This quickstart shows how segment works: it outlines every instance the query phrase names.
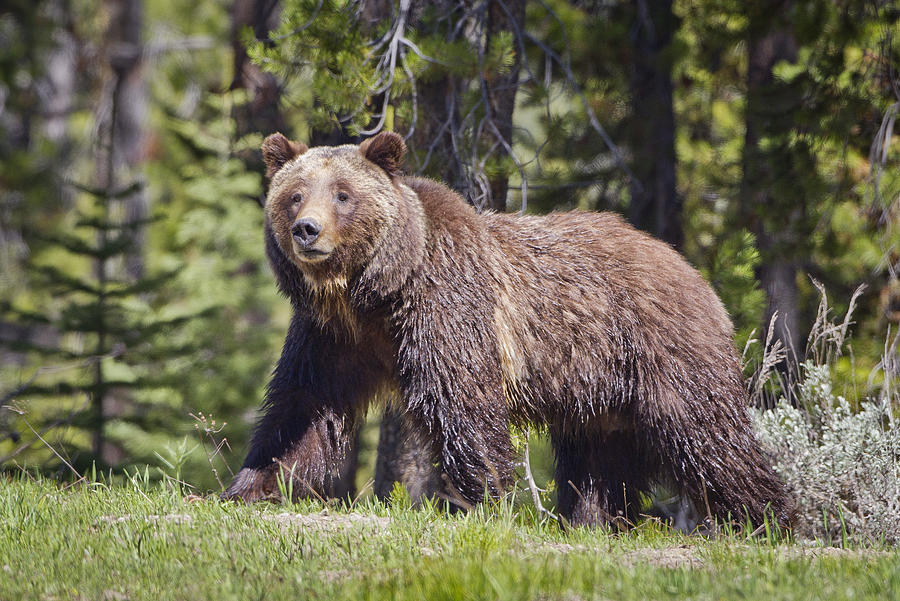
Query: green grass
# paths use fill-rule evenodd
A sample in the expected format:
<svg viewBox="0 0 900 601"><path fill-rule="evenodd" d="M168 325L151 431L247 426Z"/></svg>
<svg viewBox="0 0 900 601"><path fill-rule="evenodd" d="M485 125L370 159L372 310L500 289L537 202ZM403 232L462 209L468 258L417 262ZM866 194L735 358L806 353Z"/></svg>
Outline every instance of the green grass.
<svg viewBox="0 0 900 601"><path fill-rule="evenodd" d="M555 524L537 521L528 509L501 504L460 515L447 515L432 508L387 507L370 501L349 510L309 503L287 506L264 504L249 506L220 502L214 498L191 500L162 485L85 484L64 488L52 482L21 477L0 479L0 599L184 600L329 599L385 599L438 601L444 599L650 599L896 599L900 594L900 553L893 549L831 549L793 542L760 541L733 534L712 539L674 534L651 522L618 536L586 528L563 532Z"/></svg>

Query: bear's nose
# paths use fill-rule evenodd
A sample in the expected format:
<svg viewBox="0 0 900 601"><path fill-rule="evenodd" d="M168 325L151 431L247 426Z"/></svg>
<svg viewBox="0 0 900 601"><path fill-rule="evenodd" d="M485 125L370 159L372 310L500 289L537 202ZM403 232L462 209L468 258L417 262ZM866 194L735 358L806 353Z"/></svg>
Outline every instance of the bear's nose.
<svg viewBox="0 0 900 601"><path fill-rule="evenodd" d="M313 244L320 234L322 227L316 220L309 218L305 218L297 221L293 224L292 229L293 238L302 246L307 247Z"/></svg>

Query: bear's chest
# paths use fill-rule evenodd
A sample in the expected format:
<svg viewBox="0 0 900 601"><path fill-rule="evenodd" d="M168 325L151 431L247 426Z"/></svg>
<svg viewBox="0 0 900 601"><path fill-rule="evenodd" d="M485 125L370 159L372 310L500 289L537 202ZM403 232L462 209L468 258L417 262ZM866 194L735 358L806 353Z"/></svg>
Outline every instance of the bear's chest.
<svg viewBox="0 0 900 601"><path fill-rule="evenodd" d="M365 363L376 364L388 372L394 372L396 360L396 349L390 332L388 314L386 310L372 309L364 311L360 309L351 302L349 291L345 283L338 282L333 285L318 288L310 298L310 306L312 313L320 327L331 332L334 337L342 342L357 357Z"/></svg>
<svg viewBox="0 0 900 601"><path fill-rule="evenodd" d="M320 326L330 329L340 337L353 341L358 339L361 333L362 321L357 311L350 302L346 279L334 279L311 287L310 306L313 314Z"/></svg>

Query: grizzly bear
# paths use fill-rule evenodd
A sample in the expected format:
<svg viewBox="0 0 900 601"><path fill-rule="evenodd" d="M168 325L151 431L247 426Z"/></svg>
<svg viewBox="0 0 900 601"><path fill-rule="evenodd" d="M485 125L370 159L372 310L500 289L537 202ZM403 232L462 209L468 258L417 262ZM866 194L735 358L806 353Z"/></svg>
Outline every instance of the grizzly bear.
<svg viewBox="0 0 900 601"><path fill-rule="evenodd" d="M390 397L427 444L453 493L463 505L501 494L513 481L514 454L509 425L545 427L555 453L559 513L573 524L593 524L633 518L654 483L667 482L719 517L760 522L769 510L783 523L792 511L782 483L770 468L751 430L745 389L727 312L708 284L673 248L635 229L612 213L570 212L538 216L480 213L442 183L400 174L406 150L402 137L385 131L359 145L308 148L274 133L262 146L270 184L266 207L265 246L281 291L292 303L293 316L245 462L224 496L251 501L277 494L279 474L295 483L294 490L320 495L343 455L353 429L371 402Z"/></svg>

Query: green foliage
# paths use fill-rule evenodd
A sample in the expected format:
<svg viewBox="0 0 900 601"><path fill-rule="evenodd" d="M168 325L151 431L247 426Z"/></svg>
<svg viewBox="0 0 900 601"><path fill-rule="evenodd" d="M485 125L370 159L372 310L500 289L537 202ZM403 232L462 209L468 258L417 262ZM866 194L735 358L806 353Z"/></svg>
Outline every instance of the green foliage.
<svg viewBox="0 0 900 601"><path fill-rule="evenodd" d="M60 463L51 446L81 471L91 464L91 431L98 420L87 394L95 392L98 365L110 400L104 428L109 460L125 467L148 462L165 467L167 448L177 448L188 434L193 442L180 460L179 476L204 490L221 486L210 469L211 463L224 481L240 457L285 325L287 305L278 298L265 261L262 239L262 174L248 171L242 158L257 151L262 138L259 133L237 140L232 107L249 101L242 91L212 94L226 76L230 50L224 44L197 53L163 52L145 66L151 97L144 178L107 190L103 185L87 184L95 170L96 153L80 153L70 167L36 152L35 144L16 155L46 170L39 173L5 159L0 169L10 168L9 186L42 205L15 203L14 221L2 223L26 238L31 254L26 280L5 268L0 292L0 324L16 323L0 374L0 396L14 393L10 409L0 409L0 459L47 467ZM224 6L202 3L198 7L182 0L154 0L145 6L152 22L186 34L221 40L227 32L228 14ZM155 214L152 219L127 222L120 217L119 202L143 184ZM76 4L77 23L85 35L103 35L89 8ZM75 145L79 134L92 131L93 115L78 112L66 125ZM124 269L124 256L141 252L148 271L135 281ZM98 323L105 329L104 357L96 362ZM97 282L97 262L107 263L106 282ZM72 184L49 193L64 177ZM37 439L28 426L43 434L46 444ZM144 232L138 246L134 234Z"/></svg>
<svg viewBox="0 0 900 601"><path fill-rule="evenodd" d="M754 270L774 257L790 257L845 299L860 281L889 278L885 253L896 244L888 211L870 208L874 196L868 154L882 117L896 100L885 86L885 68L897 57L896 38L884 37L898 16L883 5L860 3L803 3L788 16L736 1L675 2L673 9L680 23L671 46L662 53L671 62L674 87L678 192L683 199L684 255L710 277L736 320L739 340L762 326L758 292L747 296L746 259L736 257L738 278L721 277L742 241L742 230L763 227L779 236L753 263ZM533 3L528 10L529 58L538 77L523 88L525 99L517 115L531 130L531 148L540 148L539 161L529 173L535 188L529 194L529 210L577 207L628 211L628 182L603 141L593 131L563 69L544 70L548 47L572 67L588 104L627 157L636 151L627 146L632 117L628 84L631 75L630 4L614 2L591 12L569 2ZM747 98L747 42L753 27L785 22L795 31L799 45L797 62L776 64L776 78L759 97ZM773 200L765 205L748 203L749 213L740 212L741 186L748 179ZM766 119L767 129L757 148L745 149L745 121L755 115ZM802 286L804 315L811 321L817 296L810 286ZM873 294L864 299L864 319L874 326L878 303ZM886 187L895 192L897 180L881 167ZM765 172L745 174L744 165L767 165ZM885 162L897 159L895 143Z"/></svg>
<svg viewBox="0 0 900 601"><path fill-rule="evenodd" d="M722 241L716 247L708 268L703 270L703 274L712 285L721 298L735 325L737 346L742 348L761 322L766 299L756 280L755 271L761 261L753 237L749 232L741 231Z"/></svg>
<svg viewBox="0 0 900 601"><path fill-rule="evenodd" d="M306 116L312 129L330 130L337 116L351 116L344 125L350 131L356 133L368 125L377 109L372 104L373 91L385 82L381 80L373 49L368 46L353 2L336 1L293 0L283 4L280 26L269 36L275 43L254 40L250 32L246 32L244 40L251 58L284 79L295 77L300 73L308 74L314 97L310 111ZM374 40L385 32L380 29L371 33Z"/></svg>
<svg viewBox="0 0 900 601"><path fill-rule="evenodd" d="M30 354L38 366L51 366L65 360L70 369L41 371L19 392L27 398L49 397L44 401L18 407L31 420L33 411L41 418L42 407L65 404L64 398L86 400L69 418L74 427L60 449L79 472L94 460L104 461L107 443L124 443L125 439L108 438L107 422L112 419L122 427L127 424L133 432L156 428L170 407L143 396L137 391L164 388L173 382L160 368L168 362L196 351L196 347L174 335L178 327L196 315L172 307L161 301L164 287L176 275L175 271L133 276L124 266L124 259L134 252L138 233L146 224L146 220L122 221L113 217L119 199L137 187L133 184L115 188L80 186L79 203L68 219L52 230L46 242L46 252L34 256L29 265L35 287L49 295L39 311L21 310L15 305L8 305L5 314L22 324L34 322L51 328L55 341L48 345L26 339L9 341L9 349ZM49 449L39 449L43 456L49 455Z"/></svg>
<svg viewBox="0 0 900 601"><path fill-rule="evenodd" d="M206 414L228 425L220 434L228 439L234 455L225 446L216 458L218 467L239 461L251 423L286 327L289 306L278 297L264 254L263 231L263 212L258 203L262 190L261 174L248 172L238 156L259 146L262 137L255 133L236 140L235 122L224 109L243 99L239 93L207 96L197 115L188 120L170 114L162 131L171 156L148 167L160 183L158 192L165 201L168 215L158 234L159 263L182 265L172 287L171 296L188 311L203 312L206 317L189 321L181 332L199 350L178 367L178 379L172 390L182 418L171 434L184 435L193 424L187 414ZM195 451L185 466L187 480L202 487L219 485L211 480L206 456Z"/></svg>
<svg viewBox="0 0 900 601"><path fill-rule="evenodd" d="M468 200L481 208L494 182L504 181L518 169L491 125L500 119L489 116L487 100L495 83L514 70L520 41L511 31L498 31L488 36L485 6L472 11L454 2L419 3L397 6L386 3L373 3L361 8L356 2L287 0L284 4L280 26L265 40L246 39L251 57L262 67L286 81L286 102L303 108L304 123L311 132L339 131L349 137L369 135L384 128L401 132L409 139L411 170L438 178L452 171L455 184Z"/></svg>
<svg viewBox="0 0 900 601"><path fill-rule="evenodd" d="M539 161L528 174L536 188L529 194L528 207L531 212L545 212L558 208L627 211L627 179L613 154L591 125L574 84L579 86L585 101L595 114L600 124L618 144L624 139L628 107L628 73L623 54L628 46L628 28L622 5L616 3L595 9L569 2L555 1L546 3L533 3L528 8L526 26L536 42L525 47L537 78L523 86L525 113L537 118L534 130L521 145L538 154ZM563 64L554 64L546 59L552 56L560 57ZM572 81L565 68L571 68Z"/></svg>

